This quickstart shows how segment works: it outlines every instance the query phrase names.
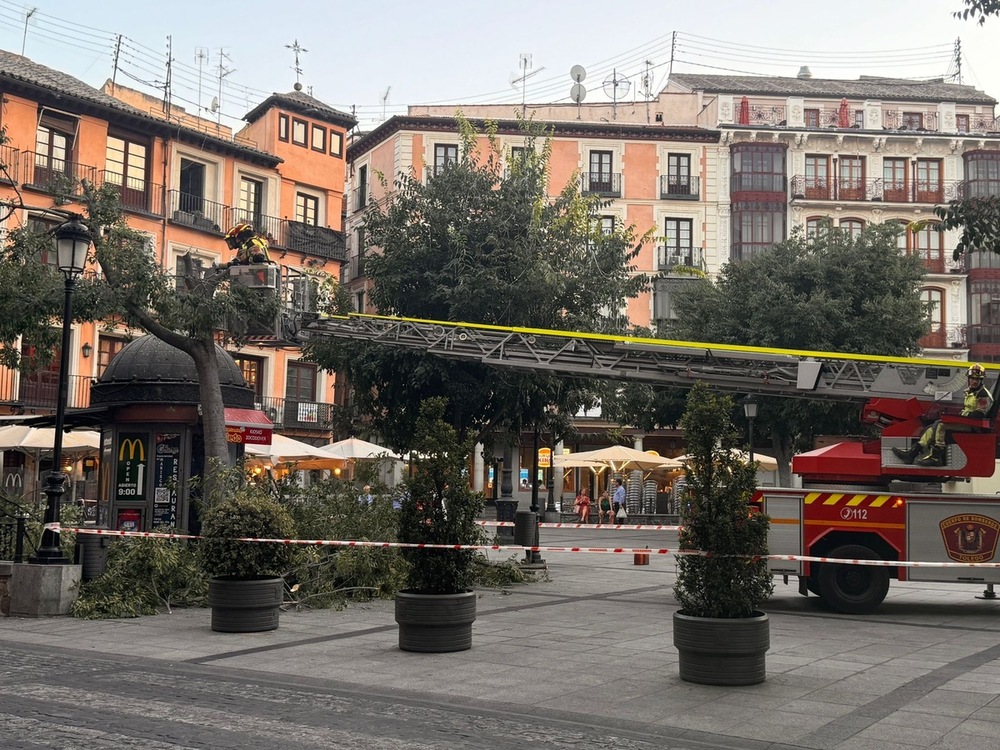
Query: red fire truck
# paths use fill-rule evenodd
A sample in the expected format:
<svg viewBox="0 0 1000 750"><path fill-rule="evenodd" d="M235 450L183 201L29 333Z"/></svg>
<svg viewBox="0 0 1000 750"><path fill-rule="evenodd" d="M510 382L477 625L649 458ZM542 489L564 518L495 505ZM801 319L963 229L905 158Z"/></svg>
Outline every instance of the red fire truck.
<svg viewBox="0 0 1000 750"><path fill-rule="evenodd" d="M798 576L800 593L815 593L834 611L859 614L875 609L885 598L890 579L983 584L985 598L993 598L993 584L1000 581L1000 568L968 567L968 563L995 562L1000 534L1000 495L968 492L996 471L997 433L995 413L979 420L959 416L969 362L773 349L361 315L318 319L302 328L302 337L362 338L385 345L414 348L447 358L471 360L498 367L554 371L567 375L684 386L700 380L720 389L743 393L863 402L861 420L878 428L879 438L844 442L793 457L792 470L803 482L802 488L761 488L755 498L771 518L770 553L777 556L883 561L878 565L772 559L771 570L778 576ZM971 431L951 433L944 466L911 466L895 456L891 448L907 448L933 418L964 423ZM987 365L996 403L1000 402L998 367ZM944 563L948 565L895 565L891 563Z"/></svg>

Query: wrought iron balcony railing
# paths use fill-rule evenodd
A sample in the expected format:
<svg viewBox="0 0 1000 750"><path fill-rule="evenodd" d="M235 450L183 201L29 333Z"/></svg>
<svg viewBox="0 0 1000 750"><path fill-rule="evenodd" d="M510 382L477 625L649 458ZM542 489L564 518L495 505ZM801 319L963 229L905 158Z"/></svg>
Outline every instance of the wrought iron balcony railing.
<svg viewBox="0 0 1000 750"><path fill-rule="evenodd" d="M23 152L21 182L23 187L61 195L76 197L82 195L82 181L86 180L95 185L98 171L94 166L53 158L46 154L34 152Z"/></svg>
<svg viewBox="0 0 1000 750"><path fill-rule="evenodd" d="M621 173L599 172L597 173L589 172L581 174L581 192L586 195L597 195L607 197L621 197Z"/></svg>
<svg viewBox="0 0 1000 750"><path fill-rule="evenodd" d="M209 200L197 195L182 192L178 190L168 190L169 216L173 223L215 234L221 234L228 230L226 218L230 208L224 204Z"/></svg>
<svg viewBox="0 0 1000 750"><path fill-rule="evenodd" d="M961 183L954 181L929 182L918 180L895 181L880 179L870 179L866 180L838 177L815 177L796 175L791 180L791 196L792 200L819 201L881 201L893 203L914 203L937 204L949 201L958 196Z"/></svg>
<svg viewBox="0 0 1000 750"><path fill-rule="evenodd" d="M45 413L56 408L58 397L58 373L47 371L27 374L7 368L0 368L0 404L22 410L26 413ZM90 376L70 375L67 381L67 409L80 409L90 407L90 387L94 379Z"/></svg>
<svg viewBox="0 0 1000 750"><path fill-rule="evenodd" d="M0 165L2 165L2 169L0 169L0 182L8 184L16 184L18 180L21 152L17 149L9 145L0 145Z"/></svg>
<svg viewBox="0 0 1000 750"><path fill-rule="evenodd" d="M700 176L660 175L660 198L664 200L670 199L681 200L698 200L700 196Z"/></svg>
<svg viewBox="0 0 1000 750"><path fill-rule="evenodd" d="M122 207L126 211L134 213L141 213L160 217L164 216L163 205L163 186L143 179L125 178L120 174L107 170L101 170L99 174L102 185L114 185L117 189Z"/></svg>
<svg viewBox="0 0 1000 750"><path fill-rule="evenodd" d="M670 272L679 267L684 268L692 268L705 271L704 250L700 247L676 247L658 246L657 251L657 270Z"/></svg>
<svg viewBox="0 0 1000 750"><path fill-rule="evenodd" d="M264 397L256 406L268 416L278 430L285 430L292 429L325 432L331 430L334 404L316 401L271 397Z"/></svg>
<svg viewBox="0 0 1000 750"><path fill-rule="evenodd" d="M939 130L938 112L924 111L882 110L883 129L899 131L934 132Z"/></svg>

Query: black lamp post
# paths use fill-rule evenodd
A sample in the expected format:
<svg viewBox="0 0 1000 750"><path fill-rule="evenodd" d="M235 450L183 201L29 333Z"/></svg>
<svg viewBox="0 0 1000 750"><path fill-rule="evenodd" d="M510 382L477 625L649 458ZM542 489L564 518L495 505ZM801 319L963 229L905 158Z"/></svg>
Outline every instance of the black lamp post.
<svg viewBox="0 0 1000 750"><path fill-rule="evenodd" d="M44 522L46 526L43 532L40 546L30 563L63 565L69 562L60 549L58 534L48 526L60 522L60 509L66 477L62 472L62 446L68 386L68 367L70 355L70 337L72 321L72 295L77 277L83 272L92 239L90 232L77 215L55 229L57 267L64 275L65 285L64 309L62 323L62 336L53 455L53 466L47 478L44 492L48 498Z"/></svg>
<svg viewBox="0 0 1000 750"><path fill-rule="evenodd" d="M758 413L758 402L756 396L749 394L742 401L745 416L749 424L749 462L752 467L754 464L754 421Z"/></svg>

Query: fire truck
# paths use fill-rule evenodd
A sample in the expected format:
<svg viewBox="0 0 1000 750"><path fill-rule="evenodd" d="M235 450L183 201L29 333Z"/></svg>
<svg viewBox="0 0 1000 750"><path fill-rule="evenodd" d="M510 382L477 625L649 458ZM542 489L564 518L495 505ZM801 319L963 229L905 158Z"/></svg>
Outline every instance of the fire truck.
<svg viewBox="0 0 1000 750"><path fill-rule="evenodd" d="M879 437L836 444L794 456L791 470L802 479L803 488L759 488L754 499L771 520L769 551L774 556L883 561L878 565L775 559L770 564L774 575L798 578L800 594L815 594L833 611L856 614L873 611L885 599L890 579L986 585L982 598L993 598L993 584L1000 581L1000 568L970 567L966 564L996 562L1000 525L1000 495L968 492L994 475L997 456L997 426L994 412L981 419L959 416L969 362L777 349L365 315L317 318L301 327L300 338L361 338L383 345L412 348L447 358L473 361L500 368L553 371L562 375L687 387L700 380L718 389L749 394L823 399L862 403L861 420L874 427ZM894 454L892 448L907 449L933 419L962 424L968 431L950 432L944 465L929 467L909 465ZM1000 398L999 366L988 365L987 385L994 390L994 410ZM894 562L944 563L948 565L890 565Z"/></svg>

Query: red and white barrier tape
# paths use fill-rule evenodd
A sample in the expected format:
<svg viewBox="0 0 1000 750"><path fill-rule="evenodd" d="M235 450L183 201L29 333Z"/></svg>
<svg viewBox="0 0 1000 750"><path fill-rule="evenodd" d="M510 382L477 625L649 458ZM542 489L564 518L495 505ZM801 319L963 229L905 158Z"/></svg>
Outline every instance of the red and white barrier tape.
<svg viewBox="0 0 1000 750"><path fill-rule="evenodd" d="M725 556L703 551L671 549L546 546L439 544L341 540L317 540L250 538L240 538L236 541L293 545L416 549L534 552L577 552L597 554L694 555L708 558L741 557L754 560L765 559L779 561L809 562L891 567L949 567L1000 568L1000 562L971 563L950 561L902 561L851 559L793 555L742 556ZM203 538L193 535L155 532L137 532L82 528L63 527L59 524L48 524L44 527L59 532L64 531L82 534L139 538L194 539Z"/></svg>
<svg viewBox="0 0 1000 750"><path fill-rule="evenodd" d="M677 531L682 528L677 525L667 525L657 524L653 525L605 524L563 523L543 523L537 523L538 528L584 529L599 530L656 530ZM505 521L476 521L478 525L490 527L513 527L515 522Z"/></svg>

